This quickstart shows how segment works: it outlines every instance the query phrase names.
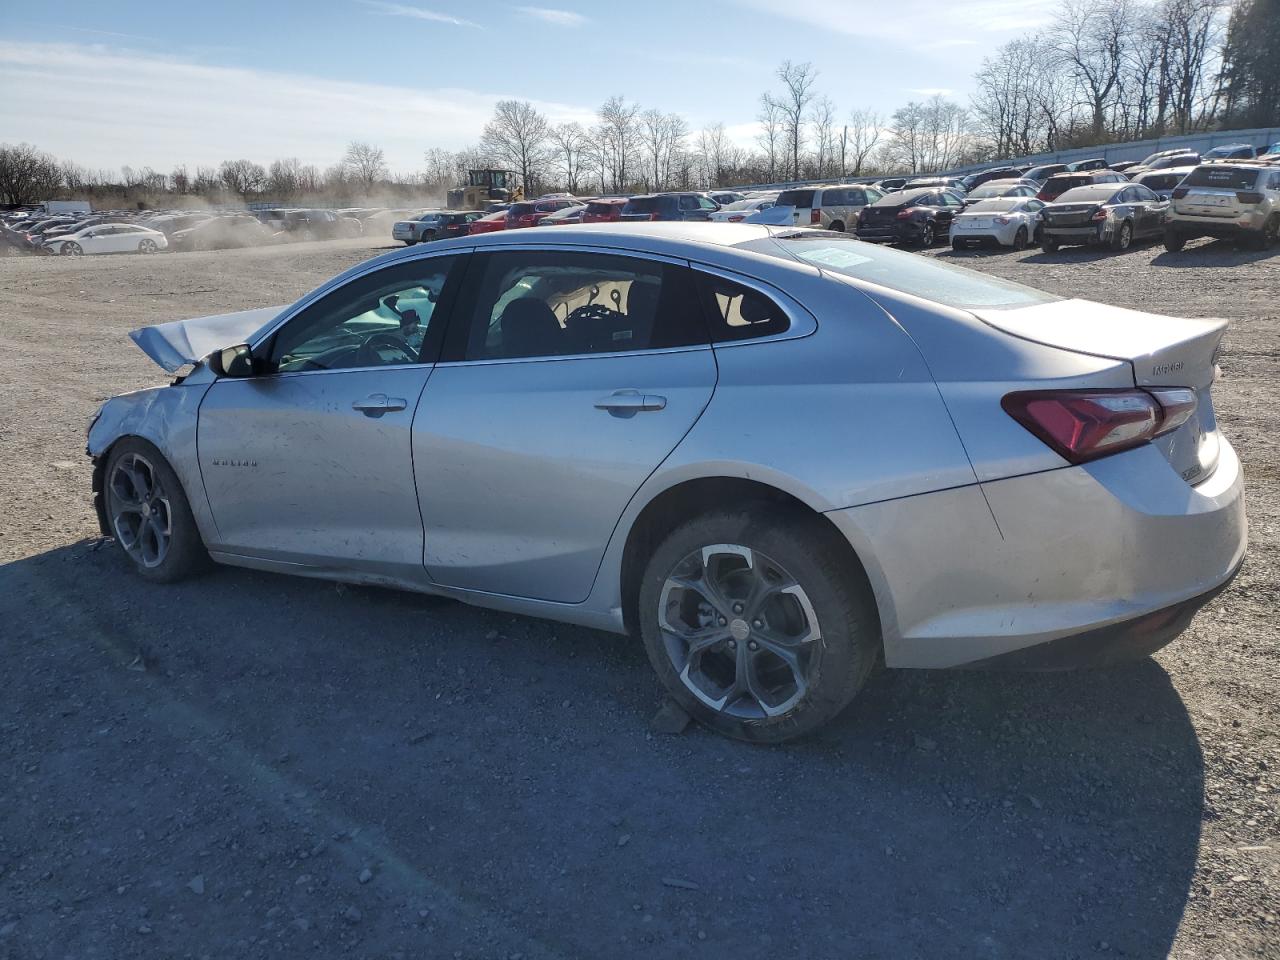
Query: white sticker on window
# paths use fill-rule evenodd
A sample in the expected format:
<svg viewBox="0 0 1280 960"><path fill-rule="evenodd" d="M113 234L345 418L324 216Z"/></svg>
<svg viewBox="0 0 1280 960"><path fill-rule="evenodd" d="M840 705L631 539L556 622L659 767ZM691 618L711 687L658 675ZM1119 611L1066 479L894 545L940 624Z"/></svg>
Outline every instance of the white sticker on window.
<svg viewBox="0 0 1280 960"><path fill-rule="evenodd" d="M838 268L852 267L872 262L872 258L861 255L845 248L829 247L814 248L797 244L796 254L806 261Z"/></svg>

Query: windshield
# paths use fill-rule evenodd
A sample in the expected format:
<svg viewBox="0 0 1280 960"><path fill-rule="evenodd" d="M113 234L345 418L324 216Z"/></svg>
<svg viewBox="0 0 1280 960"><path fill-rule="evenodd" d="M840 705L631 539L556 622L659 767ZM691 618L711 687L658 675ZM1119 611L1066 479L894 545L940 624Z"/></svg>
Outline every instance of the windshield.
<svg viewBox="0 0 1280 960"><path fill-rule="evenodd" d="M1035 289L964 268L948 265L910 253L868 243L839 234L804 232L778 235L741 244L740 248L781 258L791 258L814 265L823 271L864 281L942 304L963 309L1015 308L1057 301L1061 298Z"/></svg>
<svg viewBox="0 0 1280 960"><path fill-rule="evenodd" d="M633 198L627 201L623 212L629 214L638 213L653 213L659 210L660 198L659 197L641 197Z"/></svg>

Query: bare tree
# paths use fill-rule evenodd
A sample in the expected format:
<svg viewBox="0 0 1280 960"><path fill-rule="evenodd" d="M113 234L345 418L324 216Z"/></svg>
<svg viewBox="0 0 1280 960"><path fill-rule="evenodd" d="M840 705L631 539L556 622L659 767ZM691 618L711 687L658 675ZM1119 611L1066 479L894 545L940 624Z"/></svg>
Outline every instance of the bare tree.
<svg viewBox="0 0 1280 960"><path fill-rule="evenodd" d="M687 124L682 117L673 113L665 114L650 108L639 117L640 137L646 164L646 180L651 179L651 189L659 190L669 185L673 163L673 155L683 148L688 132Z"/></svg>
<svg viewBox="0 0 1280 960"><path fill-rule="evenodd" d="M274 161L269 168L267 178L267 188L274 198L284 200L292 199L302 192L302 174L303 166L299 158L288 158Z"/></svg>
<svg viewBox="0 0 1280 960"><path fill-rule="evenodd" d="M800 157L804 144L804 123L809 106L815 96L813 88L818 74L811 63L794 64L788 59L777 69L777 76L784 88L780 96L774 98L781 116L784 141L791 158L791 179L800 179Z"/></svg>
<svg viewBox="0 0 1280 960"><path fill-rule="evenodd" d="M61 184L62 177L57 161L50 155L27 143L21 143L13 146L0 144L0 196L5 202L15 204L44 199Z"/></svg>
<svg viewBox="0 0 1280 960"><path fill-rule="evenodd" d="M697 142L698 157L702 172L700 179L708 187L719 185L726 172L726 154L731 145L726 136L723 123L718 122L701 129Z"/></svg>
<svg viewBox="0 0 1280 960"><path fill-rule="evenodd" d="M351 141L341 163L347 172L349 180L359 184L366 192L370 190L380 181L386 178L388 172L383 150L364 141Z"/></svg>
<svg viewBox="0 0 1280 960"><path fill-rule="evenodd" d="M764 152L768 171L767 178L771 183L777 179L778 162L783 150L783 120L781 104L771 94L765 93L760 96L760 110L756 117L761 126L761 131L756 138Z"/></svg>
<svg viewBox="0 0 1280 960"><path fill-rule="evenodd" d="M224 161L219 168L218 176L228 191L246 199L251 195L260 192L266 184L267 172L261 165L246 159ZM126 173L126 184L130 178Z"/></svg>
<svg viewBox="0 0 1280 960"><path fill-rule="evenodd" d="M1120 84L1131 39L1134 33L1134 15L1131 0L1066 0L1052 31L1057 56L1077 85L1089 111L1092 136L1096 142L1102 139L1107 126L1108 113Z"/></svg>
<svg viewBox="0 0 1280 960"><path fill-rule="evenodd" d="M885 121L882 115L870 109L856 109L850 112L848 125L845 129L845 138L852 163L852 176L861 176L863 168L882 138L885 126ZM847 172L848 168L842 158L842 165Z"/></svg>
<svg viewBox="0 0 1280 960"><path fill-rule="evenodd" d="M837 138L834 127L836 108L830 98L824 95L815 99L811 108L810 119L813 129L815 145L815 158L816 174L819 179L827 177L829 168L833 166L837 153ZM843 175L843 169L837 175Z"/></svg>
<svg viewBox="0 0 1280 960"><path fill-rule="evenodd" d="M581 125L576 122L568 122L551 127L549 131L549 139L557 167L563 177L568 192L576 194L578 190L588 149L587 136Z"/></svg>
<svg viewBox="0 0 1280 960"><path fill-rule="evenodd" d="M603 170L607 170L614 190L625 190L629 184L628 169L635 159L639 137L638 117L640 109L638 104L627 104L623 96L610 97L600 108L598 114L599 121L595 127L594 138L597 142Z"/></svg>
<svg viewBox="0 0 1280 960"><path fill-rule="evenodd" d="M532 193L533 186L542 174L551 155L548 148L549 122L528 101L502 100L495 105L493 117L485 127L479 146L497 162L518 172L526 193Z"/></svg>

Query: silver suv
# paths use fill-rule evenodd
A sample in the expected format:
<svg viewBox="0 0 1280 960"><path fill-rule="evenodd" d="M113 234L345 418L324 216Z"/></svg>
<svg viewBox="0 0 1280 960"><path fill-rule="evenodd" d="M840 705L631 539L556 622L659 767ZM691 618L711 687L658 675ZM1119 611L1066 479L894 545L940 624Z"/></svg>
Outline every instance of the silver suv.
<svg viewBox="0 0 1280 960"><path fill-rule="evenodd" d="M1261 249L1275 245L1280 234L1280 170L1270 165L1242 161L1238 162L1202 164L1190 172L1172 194L1172 203L1165 228L1164 244L1167 251L1180 251L1188 240L1204 236L1233 239L1239 244Z"/></svg>
<svg viewBox="0 0 1280 960"><path fill-rule="evenodd" d="M851 231L856 227L862 209L880 199L885 194L877 188L863 185L830 185L830 186L795 188L782 191L772 208L749 217L747 222L778 225L813 226L842 232Z"/></svg>

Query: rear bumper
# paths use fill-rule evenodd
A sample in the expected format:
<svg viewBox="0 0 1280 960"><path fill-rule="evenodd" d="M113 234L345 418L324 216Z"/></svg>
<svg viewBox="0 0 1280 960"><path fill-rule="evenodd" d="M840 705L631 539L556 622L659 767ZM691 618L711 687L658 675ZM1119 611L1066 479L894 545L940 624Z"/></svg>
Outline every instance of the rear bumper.
<svg viewBox="0 0 1280 960"><path fill-rule="evenodd" d="M871 242L896 243L913 242L919 239L922 234L921 226L911 221L908 225L897 225L887 226L878 224L871 226L858 226L856 230L856 237L860 240Z"/></svg>
<svg viewBox="0 0 1280 960"><path fill-rule="evenodd" d="M1194 612L1235 575L1248 545L1242 479L1238 457L1224 439L1216 471L1195 487L1185 483L1157 448L1150 445L1086 464L829 513L828 517L845 533L863 561L877 599L884 638L885 662L889 667L1036 666L1041 668L1107 661L1160 648L1185 628Z"/></svg>
<svg viewBox="0 0 1280 960"><path fill-rule="evenodd" d="M1078 227L1056 227L1046 224L1042 230L1042 236L1065 245L1082 244L1086 245L1105 242L1109 237L1108 224L1094 225Z"/></svg>
<svg viewBox="0 0 1280 960"><path fill-rule="evenodd" d="M1206 236L1220 238L1232 239L1262 230L1265 221L1260 217L1251 217L1236 219L1199 218L1179 216L1166 222L1166 230L1188 239L1193 239Z"/></svg>

